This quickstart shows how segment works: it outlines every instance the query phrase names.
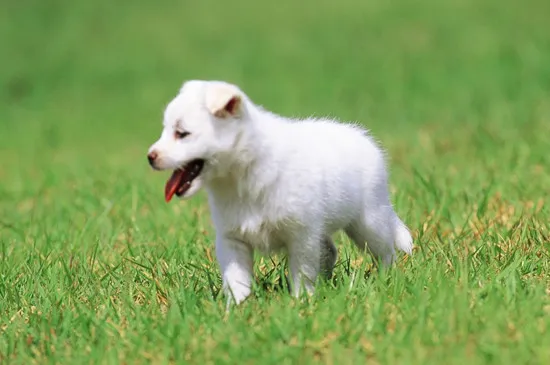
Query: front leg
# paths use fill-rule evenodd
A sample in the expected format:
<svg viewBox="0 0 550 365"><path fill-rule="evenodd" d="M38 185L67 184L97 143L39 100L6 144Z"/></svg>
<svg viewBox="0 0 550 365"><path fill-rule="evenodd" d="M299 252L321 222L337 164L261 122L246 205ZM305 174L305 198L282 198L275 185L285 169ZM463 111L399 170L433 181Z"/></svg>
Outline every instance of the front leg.
<svg viewBox="0 0 550 365"><path fill-rule="evenodd" d="M313 294L316 281L321 269L322 247L323 240L320 235L302 234L295 237L291 242L289 246L289 263L292 280L292 289L294 297L299 297L304 289L309 294Z"/></svg>
<svg viewBox="0 0 550 365"><path fill-rule="evenodd" d="M251 292L251 288L253 271L253 253L251 247L242 242L225 237L219 236L216 239L216 254L222 275L223 283L223 289L227 296L227 305L229 309L232 297L237 305L246 299Z"/></svg>

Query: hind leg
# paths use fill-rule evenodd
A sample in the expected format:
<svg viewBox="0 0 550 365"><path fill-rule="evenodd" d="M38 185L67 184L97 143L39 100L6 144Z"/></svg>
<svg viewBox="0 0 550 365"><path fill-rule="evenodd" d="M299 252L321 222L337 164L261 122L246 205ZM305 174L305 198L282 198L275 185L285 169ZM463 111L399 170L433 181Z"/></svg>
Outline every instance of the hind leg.
<svg viewBox="0 0 550 365"><path fill-rule="evenodd" d="M394 216L390 206L390 210L383 208L373 212L367 212L358 220L349 225L345 230L346 234L350 237L361 251L367 250L375 259L385 266L391 265L395 258L395 250L394 245L395 239Z"/></svg>
<svg viewBox="0 0 550 365"><path fill-rule="evenodd" d="M335 265L337 258L337 250L331 237L329 236L323 236L321 243L321 273L326 279L330 279L332 276L333 269Z"/></svg>

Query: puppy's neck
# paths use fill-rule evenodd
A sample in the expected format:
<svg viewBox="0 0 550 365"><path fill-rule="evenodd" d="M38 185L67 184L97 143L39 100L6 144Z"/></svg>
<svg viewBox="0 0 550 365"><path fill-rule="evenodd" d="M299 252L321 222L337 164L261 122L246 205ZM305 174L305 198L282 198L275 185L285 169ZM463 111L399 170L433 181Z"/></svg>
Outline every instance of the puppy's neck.
<svg viewBox="0 0 550 365"><path fill-rule="evenodd" d="M277 171L266 171L274 157L273 148L273 143L281 143L273 138L273 129L278 127L285 122L276 115L262 109L250 103L247 107L247 125L237 140L231 153L225 156L220 157L216 174L208 183L210 190L216 191L216 195L221 193L228 194L241 199L250 199L257 200L270 184L274 183L278 175Z"/></svg>

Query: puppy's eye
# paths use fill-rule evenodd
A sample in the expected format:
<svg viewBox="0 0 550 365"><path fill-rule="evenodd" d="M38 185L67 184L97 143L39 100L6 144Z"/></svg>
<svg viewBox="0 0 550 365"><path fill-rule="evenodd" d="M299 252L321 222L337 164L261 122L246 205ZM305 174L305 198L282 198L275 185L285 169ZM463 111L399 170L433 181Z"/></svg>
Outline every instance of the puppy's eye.
<svg viewBox="0 0 550 365"><path fill-rule="evenodd" d="M188 132L175 131L174 133L174 137L177 139L182 139L191 134Z"/></svg>

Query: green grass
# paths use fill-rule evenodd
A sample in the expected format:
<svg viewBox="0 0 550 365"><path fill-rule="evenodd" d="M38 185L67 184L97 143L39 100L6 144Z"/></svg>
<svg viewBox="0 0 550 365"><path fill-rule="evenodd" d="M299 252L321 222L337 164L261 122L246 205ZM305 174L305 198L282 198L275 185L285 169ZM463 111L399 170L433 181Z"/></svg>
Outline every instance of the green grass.
<svg viewBox="0 0 550 365"><path fill-rule="evenodd" d="M0 16L0 270L0 362L4 364L65 363L141 363L352 364L546 364L550 358L550 42L548 1L447 0L257 2L250 0L218 1L25 1L4 2ZM240 84L255 101L279 113L294 116L327 115L364 123L385 147L390 158L392 199L397 211L413 231L416 247L413 257L402 257L394 269L384 274L374 270L371 259L360 256L344 236L337 236L340 257L333 282L321 284L316 295L308 300L295 300L284 290L284 257L257 259L255 296L226 316L213 246L214 235L204 193L187 202L163 203L164 174L153 172L146 163L145 152L160 133L162 109L186 78L223 79Z"/></svg>

